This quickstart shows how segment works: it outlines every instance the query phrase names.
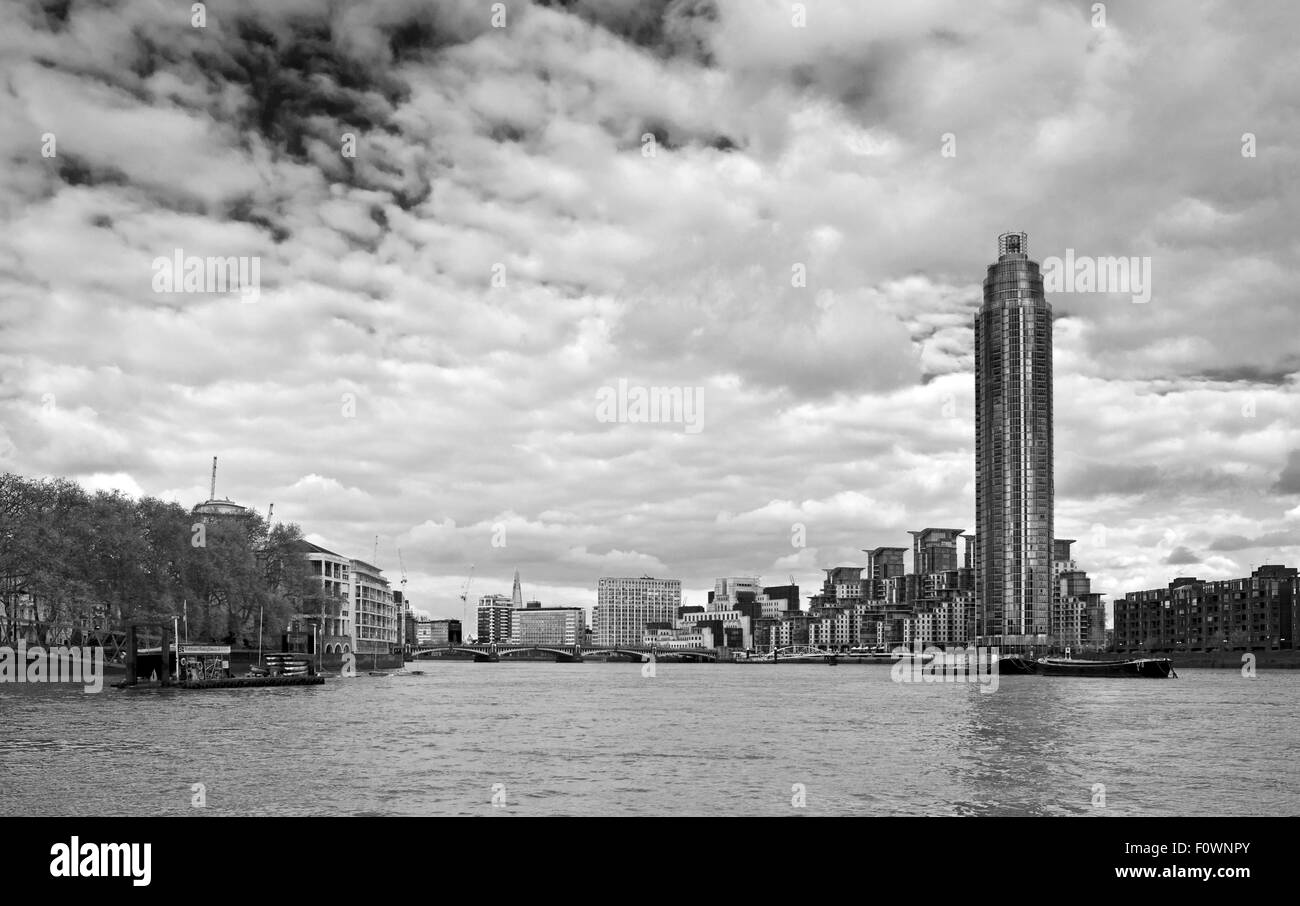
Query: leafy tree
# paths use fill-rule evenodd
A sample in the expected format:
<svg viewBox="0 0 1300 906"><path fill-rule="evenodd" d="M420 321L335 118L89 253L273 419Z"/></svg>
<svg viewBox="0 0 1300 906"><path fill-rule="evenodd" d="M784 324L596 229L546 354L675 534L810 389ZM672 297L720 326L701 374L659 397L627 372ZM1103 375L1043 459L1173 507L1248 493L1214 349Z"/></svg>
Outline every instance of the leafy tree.
<svg viewBox="0 0 1300 906"><path fill-rule="evenodd" d="M67 479L29 479L7 473L0 476L0 602L4 609L0 640L27 637L42 644L68 639L83 626L98 622L119 630L131 623L168 623L188 612L190 639L236 643L256 636L259 613L270 635L280 632L296 613L319 613L320 583L311 576L303 553L301 531L295 524L270 527L260 515L209 519L196 534L194 517L180 505L148 497L136 501L118 492L88 493Z"/></svg>

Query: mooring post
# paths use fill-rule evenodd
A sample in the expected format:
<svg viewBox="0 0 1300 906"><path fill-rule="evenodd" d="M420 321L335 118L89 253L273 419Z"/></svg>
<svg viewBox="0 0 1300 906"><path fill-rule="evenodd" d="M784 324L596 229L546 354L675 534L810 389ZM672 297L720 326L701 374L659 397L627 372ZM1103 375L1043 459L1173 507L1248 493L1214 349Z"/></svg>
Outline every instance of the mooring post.
<svg viewBox="0 0 1300 906"><path fill-rule="evenodd" d="M126 668L127 670L126 683L133 686L138 682L137 669L137 633L135 624L129 624L127 632Z"/></svg>
<svg viewBox="0 0 1300 906"><path fill-rule="evenodd" d="M164 630L162 631L161 652L161 664L159 672L159 677L160 685L165 686L170 685L170 653L171 647L169 634Z"/></svg>

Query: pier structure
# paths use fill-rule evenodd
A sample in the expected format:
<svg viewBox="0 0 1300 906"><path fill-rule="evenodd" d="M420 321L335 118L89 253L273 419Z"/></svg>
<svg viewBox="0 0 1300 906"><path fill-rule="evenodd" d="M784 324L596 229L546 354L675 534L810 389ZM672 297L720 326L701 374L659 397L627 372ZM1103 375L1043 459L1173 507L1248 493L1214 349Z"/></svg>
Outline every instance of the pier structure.
<svg viewBox="0 0 1300 906"><path fill-rule="evenodd" d="M123 684L134 687L142 677L147 681L154 681L163 686L171 685L172 669L172 638L168 628L162 624L149 624L133 623L128 626L125 650L126 660L126 676ZM146 632L155 633L160 637L158 651L146 650L141 652L140 645L141 635Z"/></svg>

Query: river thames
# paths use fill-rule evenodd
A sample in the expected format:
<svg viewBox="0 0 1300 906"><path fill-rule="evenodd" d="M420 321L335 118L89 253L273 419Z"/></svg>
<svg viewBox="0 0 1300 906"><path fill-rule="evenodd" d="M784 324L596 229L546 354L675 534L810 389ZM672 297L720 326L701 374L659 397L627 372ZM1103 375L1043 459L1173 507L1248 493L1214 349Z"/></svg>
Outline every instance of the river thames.
<svg viewBox="0 0 1300 906"><path fill-rule="evenodd" d="M990 695L975 685L894 683L888 666L750 666L660 663L651 678L637 664L455 663L418 664L426 675L332 679L320 687L200 691L106 689L94 695L72 686L0 685L0 806L7 815L926 815L1233 816L1300 814L1300 772L1294 754L1300 732L1300 671L1263 671L1249 679L1234 670L1181 669L1177 680L1006 677ZM193 805L200 783L205 807Z"/></svg>

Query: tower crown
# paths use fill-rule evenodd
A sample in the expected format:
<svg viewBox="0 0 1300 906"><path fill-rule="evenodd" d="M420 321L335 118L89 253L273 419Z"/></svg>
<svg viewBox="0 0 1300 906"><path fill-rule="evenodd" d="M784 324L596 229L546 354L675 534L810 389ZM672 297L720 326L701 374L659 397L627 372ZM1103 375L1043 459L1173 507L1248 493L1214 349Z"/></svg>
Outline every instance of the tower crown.
<svg viewBox="0 0 1300 906"><path fill-rule="evenodd" d="M1009 257L1028 258L1028 237L1026 232L1007 232L998 236L998 250L999 260L1003 260Z"/></svg>

